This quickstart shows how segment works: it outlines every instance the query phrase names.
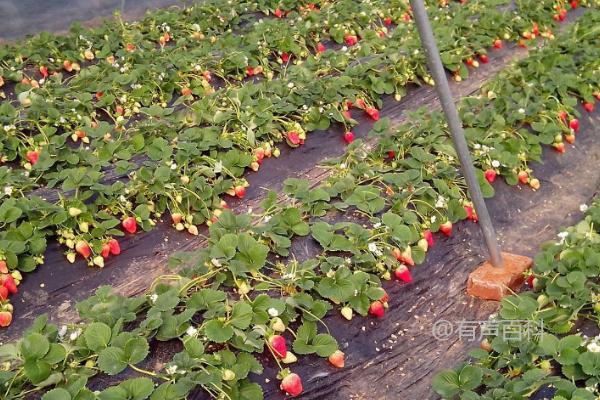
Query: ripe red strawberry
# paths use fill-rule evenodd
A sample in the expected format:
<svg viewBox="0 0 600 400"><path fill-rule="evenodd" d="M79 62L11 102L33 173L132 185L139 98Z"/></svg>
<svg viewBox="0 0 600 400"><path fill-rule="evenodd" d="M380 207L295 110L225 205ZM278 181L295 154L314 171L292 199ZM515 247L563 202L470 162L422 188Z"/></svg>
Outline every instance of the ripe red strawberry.
<svg viewBox="0 0 600 400"><path fill-rule="evenodd" d="M565 151L565 146L563 142L558 142L560 143L555 143L553 146L555 151L557 151L559 153L564 153Z"/></svg>
<svg viewBox="0 0 600 400"><path fill-rule="evenodd" d="M87 242L81 240L76 243L75 248L76 251L85 258L89 258L91 254L91 250Z"/></svg>
<svg viewBox="0 0 600 400"><path fill-rule="evenodd" d="M324 44L323 46L323 44L319 42L317 45L317 51L318 53L322 53L326 51L326 48Z"/></svg>
<svg viewBox="0 0 600 400"><path fill-rule="evenodd" d="M579 129L579 123L578 119L571 119L569 123L570 128L575 132L577 132Z"/></svg>
<svg viewBox="0 0 600 400"><path fill-rule="evenodd" d="M493 43L493 47L496 49L501 49L503 48L503 44L502 40L498 39L496 39Z"/></svg>
<svg viewBox="0 0 600 400"><path fill-rule="evenodd" d="M284 377L280 385L280 388L289 395L293 397L297 396L301 394L303 390L302 383L300 376L295 373L292 373Z"/></svg>
<svg viewBox="0 0 600 400"><path fill-rule="evenodd" d="M32 164L30 165L34 165L38 162L39 158L40 152L36 150L31 150L26 153L26 156L27 160Z"/></svg>
<svg viewBox="0 0 600 400"><path fill-rule="evenodd" d="M102 245L101 254L102 257L106 259L110 254L110 245L107 243L106 243Z"/></svg>
<svg viewBox="0 0 600 400"><path fill-rule="evenodd" d="M528 286L533 289L535 276L536 275L532 274L527 277L526 282L527 286Z"/></svg>
<svg viewBox="0 0 600 400"><path fill-rule="evenodd" d="M344 137L343 137L345 142L349 144L353 142L355 140L354 133L350 131L348 131L344 133Z"/></svg>
<svg viewBox="0 0 600 400"><path fill-rule="evenodd" d="M393 22L391 17L387 17L384 19L384 23L387 27L388 26L392 25Z"/></svg>
<svg viewBox="0 0 600 400"><path fill-rule="evenodd" d="M484 174L485 178L489 183L493 183L495 180L497 175L496 171L492 169L487 169Z"/></svg>
<svg viewBox="0 0 600 400"><path fill-rule="evenodd" d="M567 10L563 8L562 10L561 8L559 15L559 19L561 22L565 20L567 16Z"/></svg>
<svg viewBox="0 0 600 400"><path fill-rule="evenodd" d="M567 121L568 115L566 111L563 110L558 113L558 115L559 119L564 123L568 122Z"/></svg>
<svg viewBox="0 0 600 400"><path fill-rule="evenodd" d="M489 62L489 58L488 55L484 54L480 54L479 57L480 61L485 64L487 64Z"/></svg>
<svg viewBox="0 0 600 400"><path fill-rule="evenodd" d="M278 7L276 10L275 8L274 15L278 18L282 18L284 14L283 13Z"/></svg>
<svg viewBox="0 0 600 400"><path fill-rule="evenodd" d="M12 275L8 274L3 274L0 278L0 285L4 286L8 291L11 294L15 294L19 291L18 290L16 283Z"/></svg>
<svg viewBox="0 0 600 400"><path fill-rule="evenodd" d="M121 252L120 245L117 239L112 238L112 239L109 240L108 244L110 248L110 253L114 255L119 255Z"/></svg>
<svg viewBox="0 0 600 400"><path fill-rule="evenodd" d="M365 111L372 120L377 121L378 121L380 117L379 112L380 111L373 107L369 107L365 109Z"/></svg>
<svg viewBox="0 0 600 400"><path fill-rule="evenodd" d="M250 66L247 66L246 69L246 74L248 77L252 77L255 73L254 68Z"/></svg>
<svg viewBox="0 0 600 400"><path fill-rule="evenodd" d="M358 43L358 37L355 35L346 35L344 39L345 43L349 46L353 46Z"/></svg>
<svg viewBox="0 0 600 400"><path fill-rule="evenodd" d="M270 347L275 355L280 358L285 358L287 353L287 349L286 342L284 337L280 335L274 335L269 338L268 342Z"/></svg>
<svg viewBox="0 0 600 400"><path fill-rule="evenodd" d="M518 179L521 184L527 184L529 181L529 176L527 172L525 171L520 171L518 174Z"/></svg>
<svg viewBox="0 0 600 400"><path fill-rule="evenodd" d="M136 233L137 229L137 222L135 218L131 216L126 218L122 221L122 226L127 232L132 234Z"/></svg>
<svg viewBox="0 0 600 400"><path fill-rule="evenodd" d="M540 32L539 31L539 27L537 23L533 23L532 28L532 33L537 36L538 36Z"/></svg>
<svg viewBox="0 0 600 400"><path fill-rule="evenodd" d="M234 188L235 194L235 196L241 199L244 198L245 194L246 194L246 190L244 186L239 185Z"/></svg>
<svg viewBox="0 0 600 400"><path fill-rule="evenodd" d="M43 78L47 78L49 75L47 67L43 66L40 66L39 69L40 72L43 77Z"/></svg>
<svg viewBox="0 0 600 400"><path fill-rule="evenodd" d="M424 237L427 241L429 247L432 247L434 244L434 240L432 232L429 230L425 230L423 233L423 239Z"/></svg>
<svg viewBox="0 0 600 400"><path fill-rule="evenodd" d="M281 60L282 58L283 63L287 63L289 61L290 57L290 56L287 52L283 52L281 55Z"/></svg>
<svg viewBox="0 0 600 400"><path fill-rule="evenodd" d="M475 211L471 205L465 205L464 207L467 214L467 219L472 221L474 222L478 222L478 217Z"/></svg>
<svg viewBox="0 0 600 400"><path fill-rule="evenodd" d="M7 311L1 311L0 314L0 327L7 327L11 324L12 320L12 313L11 313Z"/></svg>
<svg viewBox="0 0 600 400"><path fill-rule="evenodd" d="M445 235L449 237L452 233L452 227L453 227L452 223L453 222L447 221L440 225L440 231Z"/></svg>
<svg viewBox="0 0 600 400"><path fill-rule="evenodd" d="M466 62L467 65L472 67L474 65L474 61L472 57L468 57L465 62Z"/></svg>
<svg viewBox="0 0 600 400"><path fill-rule="evenodd" d="M334 367L339 368L343 368L345 365L345 355L342 351L338 350L337 349L334 353L329 356L328 360Z"/></svg>
<svg viewBox="0 0 600 400"><path fill-rule="evenodd" d="M0 260L0 273L8 273L8 268L5 260Z"/></svg>
<svg viewBox="0 0 600 400"><path fill-rule="evenodd" d="M413 281L412 276L409 269L404 265L400 265L394 272L396 278L401 281L405 283L409 283Z"/></svg>
<svg viewBox="0 0 600 400"><path fill-rule="evenodd" d="M578 7L578 0L571 0L570 3L571 8L574 9Z"/></svg>
<svg viewBox="0 0 600 400"><path fill-rule="evenodd" d="M7 300L9 293L8 288L2 285L0 285L0 302L3 301Z"/></svg>
<svg viewBox="0 0 600 400"><path fill-rule="evenodd" d="M377 318L381 318L385 315L385 310L383 304L379 301L373 301L370 306L369 309L369 314Z"/></svg>
<svg viewBox="0 0 600 400"><path fill-rule="evenodd" d="M583 102L583 106L586 111L592 113L594 109L594 103L589 102L585 102L584 104Z"/></svg>

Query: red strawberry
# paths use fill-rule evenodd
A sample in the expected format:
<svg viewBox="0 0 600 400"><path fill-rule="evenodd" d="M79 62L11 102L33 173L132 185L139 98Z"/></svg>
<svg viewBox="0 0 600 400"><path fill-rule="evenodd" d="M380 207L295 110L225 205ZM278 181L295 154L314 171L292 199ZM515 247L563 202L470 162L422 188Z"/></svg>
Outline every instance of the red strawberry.
<svg viewBox="0 0 600 400"><path fill-rule="evenodd" d="M518 174L518 179L521 184L527 184L529 181L529 176L527 172L525 171L520 171Z"/></svg>
<svg viewBox="0 0 600 400"><path fill-rule="evenodd" d="M396 278L401 281L405 283L409 283L413 281L412 276L409 269L404 265L400 265L394 272Z"/></svg>
<svg viewBox="0 0 600 400"><path fill-rule="evenodd" d="M7 300L9 293L8 288L2 285L0 285L0 302Z"/></svg>
<svg viewBox="0 0 600 400"><path fill-rule="evenodd" d="M563 8L562 10L561 8L559 15L559 19L561 22L565 20L567 15L567 10Z"/></svg>
<svg viewBox="0 0 600 400"><path fill-rule="evenodd" d="M347 46L352 46L358 43L358 37L355 35L346 35L344 39L345 42Z"/></svg>
<svg viewBox="0 0 600 400"><path fill-rule="evenodd" d="M299 133L295 131L291 131L287 133L287 139L289 143L294 146L297 146L301 144L301 141Z"/></svg>
<svg viewBox="0 0 600 400"><path fill-rule="evenodd" d="M385 304L386 303L389 301L389 296L387 292L386 291L382 289L384 293L382 296L379 300L380 301Z"/></svg>
<svg viewBox="0 0 600 400"><path fill-rule="evenodd" d="M391 17L387 17L384 19L384 23L387 27L388 26L392 25L392 21L393 22Z"/></svg>
<svg viewBox="0 0 600 400"><path fill-rule="evenodd" d="M434 245L434 241L432 232L429 230L425 230L423 233L423 239L424 237L427 241L429 247L431 247Z"/></svg>
<svg viewBox="0 0 600 400"><path fill-rule="evenodd" d="M245 187L240 185L239 185L234 188L235 194L235 196L241 199L244 198L246 191Z"/></svg>
<svg viewBox="0 0 600 400"><path fill-rule="evenodd" d="M478 217L473 208L471 205L465 205L464 207L467 214L467 219L472 221L474 222L478 222Z"/></svg>
<svg viewBox="0 0 600 400"><path fill-rule="evenodd" d="M384 316L385 312L384 306L383 306L382 302L378 301L373 301L370 306L369 309L369 314L377 318L381 318Z"/></svg>
<svg viewBox="0 0 600 400"><path fill-rule="evenodd" d="M502 40L498 39L496 39L493 43L493 47L496 49L501 49L503 48L503 44Z"/></svg>
<svg viewBox="0 0 600 400"><path fill-rule="evenodd" d="M283 52L281 55L281 60L282 58L283 63L287 63L289 61L290 57L290 56L287 52Z"/></svg>
<svg viewBox="0 0 600 400"><path fill-rule="evenodd" d="M31 150L26 153L26 156L27 160L32 164L30 165L35 165L38 161L40 153L39 151L35 150Z"/></svg>
<svg viewBox="0 0 600 400"><path fill-rule="evenodd" d="M350 131L344 133L344 137L343 137L345 142L349 144L353 142L355 140L354 133Z"/></svg>
<svg viewBox="0 0 600 400"><path fill-rule="evenodd" d="M287 349L286 342L284 337L280 335L274 335L269 338L268 342L270 347L273 351L276 356L280 358L285 358L287 353Z"/></svg>
<svg viewBox="0 0 600 400"><path fill-rule="evenodd" d="M319 42L317 45L317 51L318 53L322 53L326 51L326 48L324 44L323 46L323 44Z"/></svg>
<svg viewBox="0 0 600 400"><path fill-rule="evenodd" d="M539 27L537 23L533 23L532 28L532 33L537 36L540 32L539 31Z"/></svg>
<svg viewBox="0 0 600 400"><path fill-rule="evenodd" d="M292 373L284 377L280 385L280 388L289 395L293 397L297 396L301 394L303 390L302 384L300 376L294 373Z"/></svg>
<svg viewBox="0 0 600 400"><path fill-rule="evenodd" d="M348 109L352 107L353 107L353 102L349 100L346 100L345 105L347 109L348 107Z"/></svg>
<svg viewBox="0 0 600 400"><path fill-rule="evenodd" d="M492 169L489 169L485 171L484 176L485 174L485 178L489 183L493 183L495 180L497 175L496 171Z"/></svg>
<svg viewBox="0 0 600 400"><path fill-rule="evenodd" d="M337 349L334 353L329 356L328 360L334 367L339 368L343 368L345 364L345 355L342 351L338 350Z"/></svg>
<svg viewBox="0 0 600 400"><path fill-rule="evenodd" d="M588 112L593 112L594 108L594 103L586 102L583 105L584 109Z"/></svg>
<svg viewBox="0 0 600 400"><path fill-rule="evenodd" d="M39 69L40 72L43 77L43 78L47 78L49 75L47 67L43 66L40 66Z"/></svg>
<svg viewBox="0 0 600 400"><path fill-rule="evenodd" d="M440 231L445 235L449 237L452 233L452 222L448 221L447 221L440 225Z"/></svg>
<svg viewBox="0 0 600 400"><path fill-rule="evenodd" d="M0 327L7 327L11 324L12 320L12 313L11 313L7 311L1 311L0 314Z"/></svg>
<svg viewBox="0 0 600 400"><path fill-rule="evenodd" d="M485 64L487 64L489 61L489 57L485 54L480 54L479 57L480 61Z"/></svg>
<svg viewBox="0 0 600 400"><path fill-rule="evenodd" d="M249 77L253 76L255 73L254 68L250 66L247 66L246 69L246 75Z"/></svg>
<svg viewBox="0 0 600 400"><path fill-rule="evenodd" d="M369 107L365 109L365 111L373 121L378 121L380 117L379 112L376 108L372 107Z"/></svg>
<svg viewBox="0 0 600 400"><path fill-rule="evenodd" d="M579 123L578 119L571 119L569 123L570 128L575 132L577 132L579 129Z"/></svg>
<svg viewBox="0 0 600 400"><path fill-rule="evenodd" d="M87 242L81 240L76 243L75 250L81 255L85 258L89 258L91 254L91 250Z"/></svg>
<svg viewBox="0 0 600 400"><path fill-rule="evenodd" d="M560 143L555 143L553 146L556 152L557 151L559 153L564 153L565 151L565 146L563 142L558 142Z"/></svg>
<svg viewBox="0 0 600 400"><path fill-rule="evenodd" d="M274 14L277 18L281 18L283 17L283 13L278 7L276 10L275 8Z"/></svg>
<svg viewBox="0 0 600 400"><path fill-rule="evenodd" d="M574 9L578 7L578 0L571 0L570 4L572 9Z"/></svg>
<svg viewBox="0 0 600 400"><path fill-rule="evenodd" d="M19 291L18 290L16 283L12 275L8 274L5 274L0 277L0 285L1 285L7 289L10 294L15 294Z"/></svg>
<svg viewBox="0 0 600 400"><path fill-rule="evenodd" d="M559 119L564 123L568 122L567 121L568 115L566 111L563 110L558 113L558 115Z"/></svg>
<svg viewBox="0 0 600 400"><path fill-rule="evenodd" d="M470 58L467 58L465 62L466 62L467 65L472 67L474 65L474 61L472 57L468 57Z"/></svg>
<svg viewBox="0 0 600 400"><path fill-rule="evenodd" d="M112 238L113 239L110 239L108 243L109 245L111 254L115 255L119 255L121 251L119 243L116 239Z"/></svg>
<svg viewBox="0 0 600 400"><path fill-rule="evenodd" d="M391 159L395 158L396 154L394 150L389 150L387 154L387 156L390 160Z"/></svg>
<svg viewBox="0 0 600 400"><path fill-rule="evenodd" d="M107 243L106 243L102 245L101 254L102 257L106 259L110 254L110 245Z"/></svg>
<svg viewBox="0 0 600 400"><path fill-rule="evenodd" d="M534 284L535 275L532 274L528 276L526 282L527 286L533 288Z"/></svg>
<svg viewBox="0 0 600 400"><path fill-rule="evenodd" d="M135 218L131 216L126 218L122 221L122 226L127 232L132 234L136 233L137 229L137 222Z"/></svg>
<svg viewBox="0 0 600 400"><path fill-rule="evenodd" d="M6 262L7 261L0 260L0 273L8 273L8 268Z"/></svg>

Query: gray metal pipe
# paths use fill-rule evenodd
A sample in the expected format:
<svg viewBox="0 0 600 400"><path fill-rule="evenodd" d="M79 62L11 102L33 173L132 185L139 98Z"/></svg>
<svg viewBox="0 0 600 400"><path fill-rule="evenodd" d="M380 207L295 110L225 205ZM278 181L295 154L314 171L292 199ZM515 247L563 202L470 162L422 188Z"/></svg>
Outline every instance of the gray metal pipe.
<svg viewBox="0 0 600 400"><path fill-rule="evenodd" d="M410 0L413 13L421 41L424 48L429 69L435 83L436 88L462 168L462 172L465 178L470 196L473 202L490 256L489 261L496 267L503 267L503 262L500 247L497 241L496 234L493 226L476 176L460 119L450 89L447 78L435 40L432 29L423 0Z"/></svg>

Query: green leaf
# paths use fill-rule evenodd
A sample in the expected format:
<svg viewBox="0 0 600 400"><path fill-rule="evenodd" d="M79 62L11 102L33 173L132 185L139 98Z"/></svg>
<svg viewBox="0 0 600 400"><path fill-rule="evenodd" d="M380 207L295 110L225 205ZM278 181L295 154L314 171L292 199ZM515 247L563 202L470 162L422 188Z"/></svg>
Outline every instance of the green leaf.
<svg viewBox="0 0 600 400"><path fill-rule="evenodd" d="M98 366L100 370L110 375L115 375L123 371L127 366L126 358L123 349L116 347L112 346L106 348L99 353L98 360Z"/></svg>
<svg viewBox="0 0 600 400"><path fill-rule="evenodd" d="M204 332L208 339L217 343L224 343L232 337L234 332L232 327L217 319L214 319L207 322L204 326Z"/></svg>
<svg viewBox="0 0 600 400"><path fill-rule="evenodd" d="M107 325L101 322L93 322L86 328L83 334L87 345L90 350L97 352L107 347L110 342L111 336L112 335L111 328Z"/></svg>
<svg viewBox="0 0 600 400"><path fill-rule="evenodd" d="M56 388L49 391L42 396L42 400L71 400L72 398L70 393L66 390L62 388Z"/></svg>
<svg viewBox="0 0 600 400"><path fill-rule="evenodd" d="M124 359L130 364L136 364L144 360L147 356L149 352L149 347L148 343L146 339L141 337L133 338L128 340L123 348L124 352Z"/></svg>
<svg viewBox="0 0 600 400"><path fill-rule="evenodd" d="M48 339L44 335L37 333L33 332L26 335L23 339L21 343L20 348L21 353L26 360L33 360L40 359L48 353L50 346Z"/></svg>

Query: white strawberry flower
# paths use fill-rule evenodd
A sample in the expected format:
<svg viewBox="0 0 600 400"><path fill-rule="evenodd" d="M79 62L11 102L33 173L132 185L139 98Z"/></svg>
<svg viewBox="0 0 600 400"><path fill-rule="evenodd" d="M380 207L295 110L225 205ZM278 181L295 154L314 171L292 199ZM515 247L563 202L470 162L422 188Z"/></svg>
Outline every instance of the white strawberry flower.
<svg viewBox="0 0 600 400"><path fill-rule="evenodd" d="M173 365L166 367L166 369L165 370L167 374L171 375L176 373L178 369L177 365Z"/></svg>
<svg viewBox="0 0 600 400"><path fill-rule="evenodd" d="M191 337L195 337L198 332L198 331L195 327L191 326L186 330L186 334Z"/></svg>
<svg viewBox="0 0 600 400"><path fill-rule="evenodd" d="M267 310L269 315L272 317L277 317L279 314L278 310L274 308L270 308Z"/></svg>
<svg viewBox="0 0 600 400"><path fill-rule="evenodd" d="M150 301L153 303L155 303L158 298L158 295L155 293L150 296Z"/></svg>
<svg viewBox="0 0 600 400"><path fill-rule="evenodd" d="M591 343L587 345L587 349L589 352L596 353L600 353L600 345L597 345L599 344L595 342L591 342Z"/></svg>
<svg viewBox="0 0 600 400"><path fill-rule="evenodd" d="M589 207L585 204L581 204L579 207L579 208L581 212L585 212L587 211Z"/></svg>
<svg viewBox="0 0 600 400"><path fill-rule="evenodd" d="M493 160L491 163L492 167L497 168L500 166L500 162L497 160Z"/></svg>

